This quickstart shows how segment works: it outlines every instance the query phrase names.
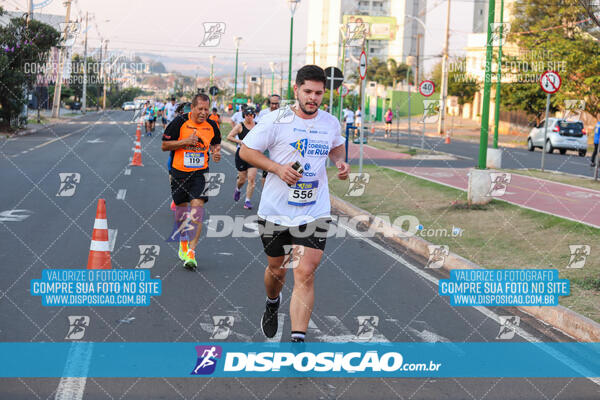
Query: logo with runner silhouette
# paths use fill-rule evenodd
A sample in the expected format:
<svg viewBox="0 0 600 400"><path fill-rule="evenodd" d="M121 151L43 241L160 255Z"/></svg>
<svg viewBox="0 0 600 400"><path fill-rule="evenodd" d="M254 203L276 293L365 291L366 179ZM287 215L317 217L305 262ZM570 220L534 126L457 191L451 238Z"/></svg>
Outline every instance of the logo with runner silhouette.
<svg viewBox="0 0 600 400"><path fill-rule="evenodd" d="M222 350L221 346L211 346L204 345L200 346L196 346L195 348L198 356L196 365L194 369L191 373L191 375L209 375L215 372L218 360L222 355Z"/></svg>
<svg viewBox="0 0 600 400"><path fill-rule="evenodd" d="M497 197L502 196L505 194L509 184L511 181L511 173L490 173L490 178L491 182L490 185L490 189L487 196Z"/></svg>
<svg viewBox="0 0 600 400"><path fill-rule="evenodd" d="M295 141L290 143L289 144L296 150L294 151L299 152L302 157L304 157L306 153L306 149L308 144L308 139L299 139Z"/></svg>
<svg viewBox="0 0 600 400"><path fill-rule="evenodd" d="M275 119L273 123L276 124L287 124L292 123L295 117L295 113L294 112L289 105L284 107L280 108L272 112L277 112L276 118Z"/></svg>
<svg viewBox="0 0 600 400"><path fill-rule="evenodd" d="M167 239L167 242L177 242L183 240L191 240L195 235L199 225L202 221L204 215L204 211L203 207L196 207L188 206L186 207L176 207L174 214L175 219L172 232Z"/></svg>
<svg viewBox="0 0 600 400"><path fill-rule="evenodd" d="M221 37L225 34L226 24L223 22L203 22L204 30L204 35L203 39L199 45L199 47L214 47L219 45Z"/></svg>
<svg viewBox="0 0 600 400"><path fill-rule="evenodd" d="M225 178L225 173L205 173L205 188L203 192L202 191L202 196L212 197L218 195L220 191L221 185L224 184Z"/></svg>
<svg viewBox="0 0 600 400"><path fill-rule="evenodd" d="M582 114L585 110L586 102L582 99L571 99L567 100L564 100L565 106L565 110L562 118L568 121L575 122L582 120L581 119Z"/></svg>
<svg viewBox="0 0 600 400"><path fill-rule="evenodd" d="M301 259L305 252L305 247L301 245L283 245L284 253L284 260L280 268L290 269L294 269L298 267Z"/></svg>
<svg viewBox="0 0 600 400"><path fill-rule="evenodd" d="M356 336L358 340L368 340L372 339L376 328L378 326L379 318L378 316L357 316L358 324L358 328Z"/></svg>
<svg viewBox="0 0 600 400"><path fill-rule="evenodd" d="M437 269L441 268L444 264L446 258L449 254L449 247L446 245L428 245L429 254L429 258L425 268L433 269Z"/></svg>
<svg viewBox="0 0 600 400"><path fill-rule="evenodd" d="M213 332L210 337L211 340L225 340L230 334L233 328L234 322L234 316L212 316L214 327Z"/></svg>
<svg viewBox="0 0 600 400"><path fill-rule="evenodd" d="M345 196L350 196L355 197L362 196L370 180L370 173L349 173L349 186Z"/></svg>
<svg viewBox="0 0 600 400"><path fill-rule="evenodd" d="M502 23L491 23L490 25L492 33L490 37L490 44L493 46L497 46L504 45L511 28L511 24L507 22Z"/></svg>
<svg viewBox="0 0 600 400"><path fill-rule="evenodd" d="M160 245L138 245L140 256L136 268L144 268L142 269L152 268L160 252Z"/></svg>
<svg viewBox="0 0 600 400"><path fill-rule="evenodd" d="M423 105L424 109L423 116L423 123L435 123L438 121L441 108L441 100L423 100Z"/></svg>
<svg viewBox="0 0 600 400"><path fill-rule="evenodd" d="M500 329L496 339L501 340L509 340L513 338L515 334L516 328L520 323L520 316L499 316L500 324Z"/></svg>
<svg viewBox="0 0 600 400"><path fill-rule="evenodd" d="M79 340L83 338L85 333L86 328L89 326L90 320L90 316L68 316L69 325L69 329L65 338L65 340Z"/></svg>
<svg viewBox="0 0 600 400"><path fill-rule="evenodd" d="M74 195L78 184L80 183L80 173L59 173L60 184L59 189L56 196L63 197L69 197Z"/></svg>
<svg viewBox="0 0 600 400"><path fill-rule="evenodd" d="M577 245L569 245L570 252L571 254L569 262L566 267L570 269L576 269L583 268L586 262L587 258L591 252L591 246L587 245L575 244Z"/></svg>

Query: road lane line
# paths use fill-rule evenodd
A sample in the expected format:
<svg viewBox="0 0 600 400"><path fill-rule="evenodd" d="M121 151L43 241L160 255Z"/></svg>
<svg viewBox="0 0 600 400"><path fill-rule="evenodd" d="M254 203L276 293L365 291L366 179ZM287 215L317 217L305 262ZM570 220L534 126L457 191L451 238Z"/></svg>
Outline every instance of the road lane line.
<svg viewBox="0 0 600 400"><path fill-rule="evenodd" d="M125 174L126 176L131 174L131 170L130 168L126 168L124 172L124 176Z"/></svg>
<svg viewBox="0 0 600 400"><path fill-rule="evenodd" d="M124 200L126 195L126 189L119 189L116 198L118 200Z"/></svg>
<svg viewBox="0 0 600 400"><path fill-rule="evenodd" d="M542 350L568 365L587 379L600 386L600 378L596 377L589 377L589 371L567 356L553 349L549 348L541 340L530 334L520 327L514 326L513 328L516 334L520 336L529 342L538 344ZM401 256L385 248L372 240L365 237L359 232L345 225L338 222L338 225L359 239L364 241L383 253L399 262L399 264L409 269L425 279L439 286L439 280L425 272L409 262ZM481 306L473 306L473 308L499 324L501 324L499 315L485 307Z"/></svg>
<svg viewBox="0 0 600 400"><path fill-rule="evenodd" d="M70 347L62 377L59 382L54 399L57 400L82 400L85 388L87 376L91 359L93 347L93 343L85 342L73 342Z"/></svg>
<svg viewBox="0 0 600 400"><path fill-rule="evenodd" d="M108 229L109 249L110 253L111 252L114 250L116 239L118 233L118 229Z"/></svg>

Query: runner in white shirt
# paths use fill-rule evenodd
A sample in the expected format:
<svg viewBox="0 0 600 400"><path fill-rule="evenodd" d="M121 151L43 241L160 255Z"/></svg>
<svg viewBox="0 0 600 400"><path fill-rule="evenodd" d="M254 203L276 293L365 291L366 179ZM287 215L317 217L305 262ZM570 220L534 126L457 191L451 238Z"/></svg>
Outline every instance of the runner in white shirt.
<svg viewBox="0 0 600 400"><path fill-rule="evenodd" d="M256 122L259 122L261 118L272 111L279 109L281 100L280 96L276 94L274 94L270 96L269 101L269 108L266 108L260 111L258 115L257 114Z"/></svg>
<svg viewBox="0 0 600 400"><path fill-rule="evenodd" d="M176 101L175 97L172 97L168 103L165 106L164 110L166 119L168 124L175 118L176 114L177 105L175 101Z"/></svg>
<svg viewBox="0 0 600 400"><path fill-rule="evenodd" d="M298 106L284 112L270 113L248 133L242 143L240 157L250 164L269 172L262 194L258 212L261 237L268 261L264 278L267 297L266 308L261 321L263 333L270 338L275 336L278 328L277 314L281 299L281 293L287 269L281 267L292 258L295 283L290 302L292 341L304 341L314 302L314 274L321 260L331 219L329 190L326 169L326 161L328 156L339 170L338 179L347 179L350 169L349 165L344 162L345 150L339 122L330 114L319 110L325 89L326 78L323 69L314 65L307 65L298 70L294 91ZM296 163L303 169L301 174L292 166ZM262 153L269 149L270 159Z"/></svg>
<svg viewBox="0 0 600 400"><path fill-rule="evenodd" d="M233 129L236 125L241 123L244 119L243 115L243 111L247 108L247 104L243 104L240 106L240 110L233 114L231 118L232 123L232 127Z"/></svg>

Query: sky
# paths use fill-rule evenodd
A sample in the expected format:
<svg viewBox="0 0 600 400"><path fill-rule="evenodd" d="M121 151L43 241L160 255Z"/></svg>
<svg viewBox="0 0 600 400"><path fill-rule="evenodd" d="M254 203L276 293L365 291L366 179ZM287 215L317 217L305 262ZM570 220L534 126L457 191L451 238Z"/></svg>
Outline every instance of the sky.
<svg viewBox="0 0 600 400"><path fill-rule="evenodd" d="M195 1L185 0L73 0L72 19L79 17L84 19L86 10L90 13L90 27L88 33L89 48L97 47L102 37L109 40L109 50L161 54L160 60L171 70L186 71L191 74L208 75L210 70L209 55L215 55L215 75L230 75L235 61L234 36L241 36L239 62L248 62L248 75L257 75L261 66L264 74L270 74L269 62L284 63L286 72L289 53L290 13L287 0L199 0ZM428 0L426 5L425 70L430 70L439 59L434 56L442 53L445 26L446 0ZM451 16L450 54L459 54L466 45L467 39L466 31L473 25L472 6L474 0L452 0ZM293 70L304 64L307 48L306 37L308 6L308 0L301 0L295 14L294 25ZM198 47L204 36L203 22L225 22L225 33L217 47ZM49 3L44 7L36 8L34 12L65 15L63 0L33 0L37 4ZM28 0L0 0L0 4L9 10L26 10ZM76 46L82 49L83 35L81 35Z"/></svg>

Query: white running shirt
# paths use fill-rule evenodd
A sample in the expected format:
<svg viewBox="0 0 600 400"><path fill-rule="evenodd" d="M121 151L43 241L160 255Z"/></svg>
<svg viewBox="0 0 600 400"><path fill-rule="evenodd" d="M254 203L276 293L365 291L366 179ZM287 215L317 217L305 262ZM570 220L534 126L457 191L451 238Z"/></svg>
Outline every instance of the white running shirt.
<svg viewBox="0 0 600 400"><path fill-rule="evenodd" d="M173 104L170 102L168 102L165 106L165 117L169 122L173 120L175 117L175 111L177 107L177 104Z"/></svg>
<svg viewBox="0 0 600 400"><path fill-rule="evenodd" d="M297 226L314 221L319 218L330 217L330 200L326 167L326 161L330 150L346 143L341 135L341 127L337 119L327 112L320 109L314 119L303 119L294 114L289 117L277 119L281 113L274 112L266 114L256 126L248 133L243 142L247 147L262 152L269 150L270 159L280 164L285 164L296 161L300 162L304 169L303 176L292 189L273 172L267 175L258 210L258 216L271 222L286 226Z"/></svg>
<svg viewBox="0 0 600 400"><path fill-rule="evenodd" d="M231 121L237 124L243 122L244 118L242 115L242 111L238 111L234 113L231 118Z"/></svg>
<svg viewBox="0 0 600 400"><path fill-rule="evenodd" d="M256 122L259 122L261 118L262 118L267 114L271 112L271 109L268 107L259 112L255 119Z"/></svg>

